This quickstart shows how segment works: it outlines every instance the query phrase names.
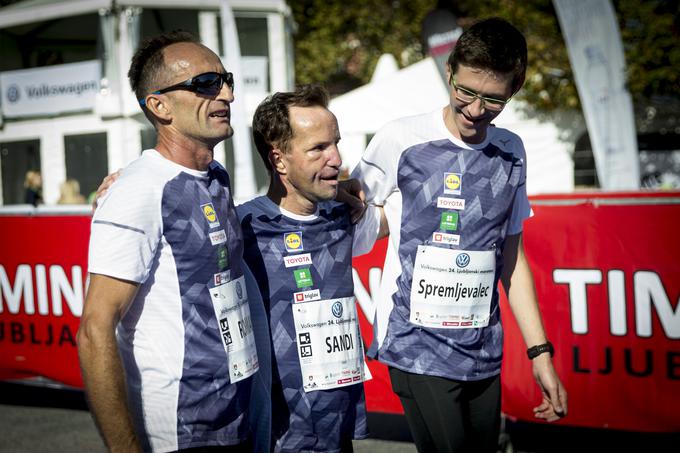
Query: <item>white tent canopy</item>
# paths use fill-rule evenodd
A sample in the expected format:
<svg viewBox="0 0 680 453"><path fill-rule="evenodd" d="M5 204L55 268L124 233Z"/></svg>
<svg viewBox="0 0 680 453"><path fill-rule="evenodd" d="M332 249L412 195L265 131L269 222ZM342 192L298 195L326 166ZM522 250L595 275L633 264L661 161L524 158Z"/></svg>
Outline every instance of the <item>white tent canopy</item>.
<svg viewBox="0 0 680 453"><path fill-rule="evenodd" d="M330 108L338 119L341 136L340 149L345 167L351 170L358 163L370 137L386 123L397 118L423 113L444 107L449 101L449 93L442 81L433 59L427 58L399 71L390 61L390 57L382 56L376 72L377 76L368 84L336 98L331 101ZM559 139L564 133L554 123L523 117L516 101L512 101L494 122L497 126L507 128L518 134L523 140L527 151L528 169L528 190L530 194L574 191L572 154L573 144ZM392 72L388 73L391 66Z"/></svg>

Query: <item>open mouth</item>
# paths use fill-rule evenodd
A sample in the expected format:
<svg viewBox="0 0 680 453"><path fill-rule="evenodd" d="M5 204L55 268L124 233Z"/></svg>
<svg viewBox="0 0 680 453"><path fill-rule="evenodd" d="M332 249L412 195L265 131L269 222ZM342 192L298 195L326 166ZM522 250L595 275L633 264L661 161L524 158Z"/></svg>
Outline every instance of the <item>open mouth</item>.
<svg viewBox="0 0 680 453"><path fill-rule="evenodd" d="M229 112L226 110L218 110L209 114L209 117L214 118L224 118L229 119Z"/></svg>

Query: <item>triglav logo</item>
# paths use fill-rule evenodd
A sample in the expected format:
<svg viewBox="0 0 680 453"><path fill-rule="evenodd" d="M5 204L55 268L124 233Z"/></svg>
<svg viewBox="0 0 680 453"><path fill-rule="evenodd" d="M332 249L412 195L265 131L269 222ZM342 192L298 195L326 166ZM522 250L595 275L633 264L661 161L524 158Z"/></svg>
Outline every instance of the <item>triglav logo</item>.
<svg viewBox="0 0 680 453"><path fill-rule="evenodd" d="M463 268L467 266L470 262L470 256L466 253L460 253L456 258L456 263L459 267Z"/></svg>
<svg viewBox="0 0 680 453"><path fill-rule="evenodd" d="M336 301L332 306L332 313L336 318L340 318L342 315L343 311L343 307L341 302L340 301Z"/></svg>
<svg viewBox="0 0 680 453"><path fill-rule="evenodd" d="M7 92L7 98L10 103L16 103L20 98L20 90L18 86L13 84L8 87Z"/></svg>

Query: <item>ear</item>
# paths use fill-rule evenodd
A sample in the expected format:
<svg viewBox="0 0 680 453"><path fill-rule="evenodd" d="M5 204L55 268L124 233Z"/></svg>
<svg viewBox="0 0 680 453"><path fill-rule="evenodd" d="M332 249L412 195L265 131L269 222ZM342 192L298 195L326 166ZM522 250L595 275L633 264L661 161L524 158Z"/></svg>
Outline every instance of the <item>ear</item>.
<svg viewBox="0 0 680 453"><path fill-rule="evenodd" d="M162 98L154 95L148 95L146 98L146 108L156 117L162 121L170 121L172 117L171 110L170 106L168 102Z"/></svg>
<svg viewBox="0 0 680 453"><path fill-rule="evenodd" d="M451 71L451 66L448 64L446 64L446 74L449 86L450 85L451 85L453 75Z"/></svg>
<svg viewBox="0 0 680 453"><path fill-rule="evenodd" d="M287 174L287 165L284 151L278 148L272 148L269 153L269 161L275 173L280 174L280 175Z"/></svg>

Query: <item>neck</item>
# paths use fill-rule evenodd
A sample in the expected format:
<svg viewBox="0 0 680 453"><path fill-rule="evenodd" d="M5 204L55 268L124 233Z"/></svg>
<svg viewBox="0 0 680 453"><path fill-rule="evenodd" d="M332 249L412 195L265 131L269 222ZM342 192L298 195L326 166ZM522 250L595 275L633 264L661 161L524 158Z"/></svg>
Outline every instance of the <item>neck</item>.
<svg viewBox="0 0 680 453"><path fill-rule="evenodd" d="M188 168L201 171L206 171L210 163L213 159L213 147L185 136L170 134L162 134L159 130L158 140L155 149L164 157L171 161Z"/></svg>
<svg viewBox="0 0 680 453"><path fill-rule="evenodd" d="M444 122L447 129L453 136L459 139L463 140L459 131L455 123L452 109L453 108L449 105L444 108L443 115Z"/></svg>
<svg viewBox="0 0 680 453"><path fill-rule="evenodd" d="M287 187L277 176L271 179L269 188L267 192L267 197L280 207L292 213L305 216L314 214L317 209L317 203L309 200L304 197L293 188Z"/></svg>

